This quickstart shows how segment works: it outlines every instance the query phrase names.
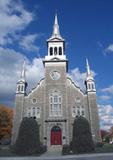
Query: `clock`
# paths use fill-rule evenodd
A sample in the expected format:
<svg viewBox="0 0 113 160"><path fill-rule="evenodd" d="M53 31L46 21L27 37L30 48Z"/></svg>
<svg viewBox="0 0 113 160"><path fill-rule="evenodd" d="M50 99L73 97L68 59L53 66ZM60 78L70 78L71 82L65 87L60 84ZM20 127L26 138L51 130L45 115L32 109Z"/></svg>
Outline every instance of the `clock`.
<svg viewBox="0 0 113 160"><path fill-rule="evenodd" d="M54 72L50 73L51 78L54 80L58 80L60 77L60 73L57 71L52 71Z"/></svg>

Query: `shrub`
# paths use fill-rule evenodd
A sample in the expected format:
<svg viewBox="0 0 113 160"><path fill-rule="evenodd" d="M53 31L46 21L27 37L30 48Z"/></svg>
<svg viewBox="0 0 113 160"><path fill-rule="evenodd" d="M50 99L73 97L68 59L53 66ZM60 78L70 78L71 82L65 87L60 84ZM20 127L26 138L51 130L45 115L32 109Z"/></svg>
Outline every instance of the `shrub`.
<svg viewBox="0 0 113 160"><path fill-rule="evenodd" d="M74 122L73 127L73 138L72 142L73 140L72 145L71 143L73 153L86 153L94 151L95 148L94 145L91 132L90 126L88 120L83 117L77 117Z"/></svg>
<svg viewBox="0 0 113 160"><path fill-rule="evenodd" d="M10 137L5 137L1 139L0 142L1 145L8 145L12 142L11 141Z"/></svg>
<svg viewBox="0 0 113 160"><path fill-rule="evenodd" d="M39 153L41 154L47 151L47 146L42 144L40 144L40 152Z"/></svg>
<svg viewBox="0 0 113 160"><path fill-rule="evenodd" d="M19 132L15 145L14 149L16 154L21 155L31 155L35 153L39 153L40 151L40 147L39 132L39 127L35 119L31 118L24 118L21 123L20 125Z"/></svg>
<svg viewBox="0 0 113 160"><path fill-rule="evenodd" d="M66 144L64 146L63 144L62 153L64 155L66 155L70 153L70 146Z"/></svg>
<svg viewBox="0 0 113 160"><path fill-rule="evenodd" d="M103 147L104 143L102 142L97 142L96 144L95 142L95 147L100 148L98 147Z"/></svg>

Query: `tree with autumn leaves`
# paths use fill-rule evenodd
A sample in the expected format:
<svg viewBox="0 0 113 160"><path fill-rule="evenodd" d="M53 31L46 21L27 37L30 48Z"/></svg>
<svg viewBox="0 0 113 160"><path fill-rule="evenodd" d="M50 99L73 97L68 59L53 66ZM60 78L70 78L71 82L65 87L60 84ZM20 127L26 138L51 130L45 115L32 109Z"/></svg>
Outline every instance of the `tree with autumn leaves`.
<svg viewBox="0 0 113 160"><path fill-rule="evenodd" d="M0 105L0 141L4 139L5 138L11 138L12 123L13 115L13 109L10 108L3 105Z"/></svg>

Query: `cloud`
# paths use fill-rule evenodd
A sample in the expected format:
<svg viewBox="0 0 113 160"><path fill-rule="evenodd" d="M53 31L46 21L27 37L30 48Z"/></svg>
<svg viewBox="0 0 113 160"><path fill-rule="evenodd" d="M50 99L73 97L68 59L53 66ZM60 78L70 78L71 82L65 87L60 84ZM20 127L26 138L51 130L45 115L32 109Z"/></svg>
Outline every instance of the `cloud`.
<svg viewBox="0 0 113 160"><path fill-rule="evenodd" d="M21 41L20 42L20 47L22 47L22 49L23 49L30 52L38 52L39 51L39 47L38 47L34 44L37 38L39 38L39 35L37 34L28 34L30 35L23 36Z"/></svg>
<svg viewBox="0 0 113 160"><path fill-rule="evenodd" d="M27 80L29 88L29 90L34 87L35 87L38 82L43 76L44 72L43 71L43 66L41 57L40 59L35 58L31 61L28 60L27 57L26 57L19 52L14 51L16 50L5 48L7 49L0 47L0 103L8 104L13 106L14 104L14 99L16 88L16 84L19 79L22 68L22 65L25 58L26 62L26 70Z"/></svg>
<svg viewBox="0 0 113 160"><path fill-rule="evenodd" d="M27 72L26 72L28 84L29 86L29 90L30 90L35 87L36 87L37 83L44 77L44 69L42 61L42 58L34 58L31 63L30 61L26 66L26 68Z"/></svg>
<svg viewBox="0 0 113 160"><path fill-rule="evenodd" d="M100 98L99 99L103 101L106 101L111 99L111 96L107 95L102 95L98 97Z"/></svg>
<svg viewBox="0 0 113 160"><path fill-rule="evenodd" d="M32 13L28 11L24 8L22 3L20 2L22 1L16 0L18 1L10 0L0 0L0 23L1 21L0 26L0 45L4 45L8 43L12 43L14 39L14 37L20 33L18 32L20 32L25 29L28 24L33 20L33 15L34 17L33 13Z"/></svg>
<svg viewBox="0 0 113 160"><path fill-rule="evenodd" d="M110 86L106 88L101 89L100 91L104 93L113 94L113 85Z"/></svg>
<svg viewBox="0 0 113 160"><path fill-rule="evenodd" d="M101 126L102 129L106 129L106 130L110 129L111 126L113 126L113 106L112 106L108 104L109 105L98 105L99 109L100 122Z"/></svg>
<svg viewBox="0 0 113 160"><path fill-rule="evenodd" d="M85 84L86 76L86 72L82 72L84 73L80 72L79 68L75 68L71 70L70 69L69 75L75 83L75 84L81 88L83 90L85 90ZM94 71L91 71L93 76L93 78L96 74Z"/></svg>
<svg viewBox="0 0 113 160"><path fill-rule="evenodd" d="M82 89L85 90L85 86L84 83L86 79L86 73L85 72L83 73L80 72L79 68L76 68L72 69L69 73L69 75L76 84L78 86Z"/></svg>
<svg viewBox="0 0 113 160"><path fill-rule="evenodd" d="M105 49L105 53L112 53L113 51L113 44L111 44Z"/></svg>

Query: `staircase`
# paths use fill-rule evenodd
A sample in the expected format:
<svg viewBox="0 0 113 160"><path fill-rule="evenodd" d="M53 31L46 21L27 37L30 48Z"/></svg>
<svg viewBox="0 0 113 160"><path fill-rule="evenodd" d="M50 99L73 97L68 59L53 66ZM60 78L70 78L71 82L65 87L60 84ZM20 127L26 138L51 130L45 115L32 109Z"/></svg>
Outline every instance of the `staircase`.
<svg viewBox="0 0 113 160"><path fill-rule="evenodd" d="M48 146L47 152L46 152L40 157L53 157L58 156L56 157L61 156L62 148L62 146L60 145L53 145L49 147Z"/></svg>

